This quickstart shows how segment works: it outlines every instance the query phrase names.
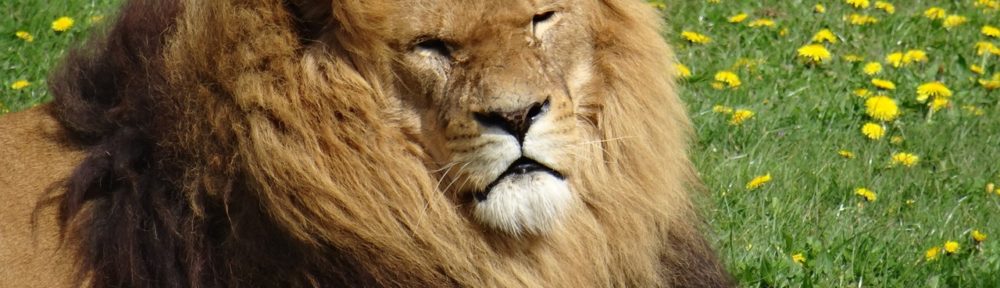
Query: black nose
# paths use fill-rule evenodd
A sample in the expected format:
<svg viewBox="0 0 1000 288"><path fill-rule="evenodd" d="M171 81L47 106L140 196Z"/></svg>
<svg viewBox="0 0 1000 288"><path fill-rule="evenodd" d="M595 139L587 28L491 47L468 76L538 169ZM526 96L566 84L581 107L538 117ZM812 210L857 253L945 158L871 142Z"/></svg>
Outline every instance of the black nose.
<svg viewBox="0 0 1000 288"><path fill-rule="evenodd" d="M537 102L522 109L506 112L496 112L474 113L474 119L484 126L489 127L497 127L509 133L517 138L519 142L523 142L525 135L532 124L542 117L549 109L549 99L542 102Z"/></svg>

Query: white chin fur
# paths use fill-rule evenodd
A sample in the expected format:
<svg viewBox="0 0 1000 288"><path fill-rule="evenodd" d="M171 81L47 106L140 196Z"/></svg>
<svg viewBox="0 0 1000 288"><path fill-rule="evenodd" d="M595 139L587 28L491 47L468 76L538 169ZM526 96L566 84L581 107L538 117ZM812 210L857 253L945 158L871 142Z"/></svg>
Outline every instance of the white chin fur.
<svg viewBox="0 0 1000 288"><path fill-rule="evenodd" d="M568 184L563 180L549 173L541 172L532 172L521 175L510 175L500 180L488 193L486 200L476 202L472 212L476 220L489 227L515 236L523 234L544 234L557 226L571 202L572 197Z"/></svg>

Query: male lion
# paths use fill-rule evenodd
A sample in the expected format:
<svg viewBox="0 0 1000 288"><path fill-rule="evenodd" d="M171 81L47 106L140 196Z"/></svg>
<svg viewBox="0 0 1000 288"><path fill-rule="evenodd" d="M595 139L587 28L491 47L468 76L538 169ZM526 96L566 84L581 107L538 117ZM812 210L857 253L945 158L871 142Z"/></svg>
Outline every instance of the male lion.
<svg viewBox="0 0 1000 288"><path fill-rule="evenodd" d="M129 0L107 33L71 54L50 79L54 102L0 120L1 204L0 278L6 287L332 287L355 286L432 287L728 287L729 279L700 232L701 226L688 193L699 185L685 151L691 128L671 80L669 50L658 33L658 16L642 1L614 0L186 0Z"/></svg>

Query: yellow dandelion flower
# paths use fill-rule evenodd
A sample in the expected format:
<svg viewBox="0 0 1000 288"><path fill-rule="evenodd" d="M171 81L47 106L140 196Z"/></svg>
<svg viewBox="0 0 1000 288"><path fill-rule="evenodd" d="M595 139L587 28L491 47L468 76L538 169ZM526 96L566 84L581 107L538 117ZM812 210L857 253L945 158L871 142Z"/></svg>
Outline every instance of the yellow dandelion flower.
<svg viewBox="0 0 1000 288"><path fill-rule="evenodd" d="M707 0L707 2L713 4L717 4L721 3L721 0Z"/></svg>
<svg viewBox="0 0 1000 288"><path fill-rule="evenodd" d="M996 55L1000 55L1000 47L998 47L992 43L984 41L980 41L975 44L976 52L977 55L980 56L987 54L987 53Z"/></svg>
<svg viewBox="0 0 1000 288"><path fill-rule="evenodd" d="M949 15L944 18L942 25L945 29L950 29L959 26L969 21L966 17L958 15Z"/></svg>
<svg viewBox="0 0 1000 288"><path fill-rule="evenodd" d="M705 35L696 32L690 31L682 31L681 36L686 40L691 43L700 44L706 44L712 42L711 38Z"/></svg>
<svg viewBox="0 0 1000 288"><path fill-rule="evenodd" d="M840 150L839 152L838 150L838 155L843 158L847 159L851 159L855 158L855 154L853 152L846 150Z"/></svg>
<svg viewBox="0 0 1000 288"><path fill-rule="evenodd" d="M918 164L919 160L919 156L910 153L904 152L897 152L892 155L890 163L893 166L901 165L907 167L912 167Z"/></svg>
<svg viewBox="0 0 1000 288"><path fill-rule="evenodd" d="M896 88L895 84L892 82L888 80L880 79L876 78L871 80L871 83L878 88L888 90L895 90Z"/></svg>
<svg viewBox="0 0 1000 288"><path fill-rule="evenodd" d="M788 28L783 28L779 31L778 35L782 37L783 37L787 36L789 32Z"/></svg>
<svg viewBox="0 0 1000 288"><path fill-rule="evenodd" d="M960 249L960 245L958 242L954 241L947 241L944 245L944 251L949 254L953 254L957 253Z"/></svg>
<svg viewBox="0 0 1000 288"><path fill-rule="evenodd" d="M917 62L923 63L928 61L928 58L926 52L922 50L914 49L915 50L910 50L906 52L903 56L902 60L904 65Z"/></svg>
<svg viewBox="0 0 1000 288"><path fill-rule="evenodd" d="M858 89L855 89L853 92L854 95L861 98L867 98L873 95L873 94L870 90L862 88Z"/></svg>
<svg viewBox="0 0 1000 288"><path fill-rule="evenodd" d="M902 66L904 62L903 60L905 55L901 52L895 52L887 55L885 59L886 63L891 65L895 68L898 68Z"/></svg>
<svg viewBox="0 0 1000 288"><path fill-rule="evenodd" d="M850 14L848 18L849 23L853 25L861 26L878 23L878 19L872 16L859 14Z"/></svg>
<svg viewBox="0 0 1000 288"><path fill-rule="evenodd" d="M674 65L675 71L675 75L680 78L685 79L690 77L692 73L689 67L683 64L679 63L675 63Z"/></svg>
<svg viewBox="0 0 1000 288"><path fill-rule="evenodd" d="M16 33L15 31L15 36L20 39L21 39L26 42L33 42L34 38L29 32L25 31L17 31Z"/></svg>
<svg viewBox="0 0 1000 288"><path fill-rule="evenodd" d="M819 13L821 14L826 13L826 9L824 5L820 4L815 4L813 10L815 13Z"/></svg>
<svg viewBox="0 0 1000 288"><path fill-rule="evenodd" d="M722 105L714 105L712 109L715 113L725 114L729 114L734 112L734 108Z"/></svg>
<svg viewBox="0 0 1000 288"><path fill-rule="evenodd" d="M20 80L13 82L10 86L11 89L16 90L20 90L25 88L31 86L30 82L26 80Z"/></svg>
<svg viewBox="0 0 1000 288"><path fill-rule="evenodd" d="M917 102L923 103L927 101L930 97L939 98L950 98L953 94L951 90L941 82L934 81L922 84L917 89Z"/></svg>
<svg viewBox="0 0 1000 288"><path fill-rule="evenodd" d="M59 18L52 22L51 27L52 30L58 32L63 32L67 31L72 28L74 24L74 20L72 18L64 16Z"/></svg>
<svg viewBox="0 0 1000 288"><path fill-rule="evenodd" d="M977 243L981 243L985 241L987 239L987 235L983 233L978 230L973 230L970 235L973 240Z"/></svg>
<svg viewBox="0 0 1000 288"><path fill-rule="evenodd" d="M981 79L977 82L986 89L989 90L1000 89L1000 73L995 73L992 78L988 80L986 79Z"/></svg>
<svg viewBox="0 0 1000 288"><path fill-rule="evenodd" d="M725 84L720 82L713 82L712 84L711 82L711 87L716 90L721 90L725 89Z"/></svg>
<svg viewBox="0 0 1000 288"><path fill-rule="evenodd" d="M943 8L937 7L932 7L924 11L923 15L927 18L933 20L941 19L945 17L947 12Z"/></svg>
<svg viewBox="0 0 1000 288"><path fill-rule="evenodd" d="M767 172L767 174L753 178L752 180L747 183L745 188L748 190L753 190L757 189L761 187L772 180L771 174Z"/></svg>
<svg viewBox="0 0 1000 288"><path fill-rule="evenodd" d="M854 194L859 196L863 198L868 202L873 202L877 200L877 195L871 190L867 188L863 187L859 187L854 190Z"/></svg>
<svg viewBox="0 0 1000 288"><path fill-rule="evenodd" d="M986 188L985 186L986 193L993 193L995 189L995 184L993 183L987 183Z"/></svg>
<svg viewBox="0 0 1000 288"><path fill-rule="evenodd" d="M887 2L881 1L876 1L875 4L875 8L878 9L882 10L889 14L894 14L895 12L895 8L893 4Z"/></svg>
<svg viewBox="0 0 1000 288"><path fill-rule="evenodd" d="M980 7L986 9L1000 9L1000 1L994 0L977 0L974 4L974 6L978 8Z"/></svg>
<svg viewBox="0 0 1000 288"><path fill-rule="evenodd" d="M870 76L876 75L882 72L882 65L878 62L868 62L863 68L863 73Z"/></svg>
<svg viewBox="0 0 1000 288"><path fill-rule="evenodd" d="M721 71L715 74L714 78L717 83L723 83L730 88L735 89L741 86L741 81L737 74L730 71Z"/></svg>
<svg viewBox="0 0 1000 288"><path fill-rule="evenodd" d="M738 14L727 18L727 21L730 23L739 23L744 21L748 16L746 13L740 13Z"/></svg>
<svg viewBox="0 0 1000 288"><path fill-rule="evenodd" d="M855 54L846 54L848 55L844 55L843 59L848 62L852 62L851 63L864 61L865 58L863 56Z"/></svg>
<svg viewBox="0 0 1000 288"><path fill-rule="evenodd" d="M946 98L943 98L935 97L928 105L931 110L935 112L945 108L950 107L950 100Z"/></svg>
<svg viewBox="0 0 1000 288"><path fill-rule="evenodd" d="M863 125L861 130L862 134L872 140L878 140L882 138L885 134L885 129L881 125L874 123L869 122Z"/></svg>
<svg viewBox="0 0 1000 288"><path fill-rule="evenodd" d="M971 72L975 73L976 74L983 75L984 73L984 68L981 66L974 64L972 64L969 68Z"/></svg>
<svg viewBox="0 0 1000 288"><path fill-rule="evenodd" d="M988 25L985 25L981 28L981 32L983 35L995 38L1000 38L1000 28Z"/></svg>
<svg viewBox="0 0 1000 288"><path fill-rule="evenodd" d="M799 58L800 57L811 63L818 64L825 62L831 58L831 53L824 46L816 44L810 44L799 48L798 51Z"/></svg>
<svg viewBox="0 0 1000 288"><path fill-rule="evenodd" d="M767 18L763 18L761 19L757 19L752 21L747 24L747 26L752 27L766 27L770 28L775 26L775 22L772 20Z"/></svg>
<svg viewBox="0 0 1000 288"><path fill-rule="evenodd" d="M886 121L886 122L895 120L900 115L899 109L896 103L892 98L885 96L877 96L869 98L865 101L866 113L871 117L877 120Z"/></svg>
<svg viewBox="0 0 1000 288"><path fill-rule="evenodd" d="M936 261L939 257L939 253L941 249L940 247L936 246L934 246L926 251L925 254L925 258L927 262Z"/></svg>
<svg viewBox="0 0 1000 288"><path fill-rule="evenodd" d="M729 123L731 125L739 125L746 121L750 119L754 116L754 112L744 109L736 109L732 114Z"/></svg>
<svg viewBox="0 0 1000 288"><path fill-rule="evenodd" d="M801 265L803 265L806 260L805 256L801 253L797 253L793 255L792 254L791 258L794 263Z"/></svg>
<svg viewBox="0 0 1000 288"><path fill-rule="evenodd" d="M832 44L836 44L838 40L832 31L828 29L822 29L816 33L812 38L812 42L821 43L825 41Z"/></svg>
<svg viewBox="0 0 1000 288"><path fill-rule="evenodd" d="M871 5L870 4L869 0L845 0L846 3L856 8L862 9L867 8Z"/></svg>
<svg viewBox="0 0 1000 288"><path fill-rule="evenodd" d="M890 143L894 145L899 145L903 143L904 139L902 136L894 136L890 138Z"/></svg>

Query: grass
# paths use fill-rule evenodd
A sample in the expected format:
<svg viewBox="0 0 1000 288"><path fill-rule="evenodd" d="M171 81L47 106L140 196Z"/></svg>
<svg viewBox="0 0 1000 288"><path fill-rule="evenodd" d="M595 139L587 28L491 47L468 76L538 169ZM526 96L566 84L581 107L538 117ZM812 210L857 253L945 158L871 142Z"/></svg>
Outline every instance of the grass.
<svg viewBox="0 0 1000 288"><path fill-rule="evenodd" d="M980 34L982 25L1000 26L1000 11L974 6L972 1L891 0L897 10L892 15L874 8L856 9L841 1L742 1L724 0L717 4L702 0L666 2L667 38L675 46L679 62L691 67L692 75L680 83L698 132L693 157L711 194L707 211L720 255L743 287L998 287L1000 277L1000 193L985 191L987 184L1000 182L1000 90L988 90L976 81L1000 72L1000 55L977 55L973 45L983 40L1000 46L1000 40ZM90 31L92 17L111 13L116 0L60 1L49 4L26 0L10 0L0 5L11 17L0 18L0 84L0 112L21 110L47 100L44 76L68 44L78 42ZM897 120L880 124L865 114L864 99L852 93L861 87L879 93L861 69L869 61L883 62L883 72L877 77L895 82L897 89L883 93L898 101L902 114ZM840 40L835 44L824 44L834 56L822 65L807 65L795 55L798 48L809 43L814 33L828 27ZM938 80L954 91L949 107L933 113L915 99L917 85ZM929 61L896 68L884 63L888 53L913 49L925 50ZM934 5L967 18L967 23L949 30L942 27L941 21L923 18L923 12ZM714 73L724 70L735 72L743 82L737 89L713 89ZM715 105L751 110L755 115L739 125L730 125L730 114L713 112ZM909 152L921 157L915 167L890 167L889 158L896 152ZM886 137L869 141L859 130L867 121L886 126ZM62 15L76 19L76 24L69 32L57 33L50 29L51 22ZM961 247L955 254L941 252L935 260L926 260L925 253L936 246L939 251L946 241L956 241ZM842 18L853 13L875 16L880 22L865 26L851 25ZM680 37L682 31L695 31L713 38L709 44L689 44ZM756 189L747 189L745 184L756 176L770 174L773 180ZM873 203L853 194L856 187L868 187L878 195ZM748 27L747 22L763 18L774 19L774 27ZM13 36L19 30L29 31L36 38L30 44ZM970 235L976 229L988 235L987 241L977 244ZM727 23L727 18L742 12L749 15L743 23ZM18 80L29 80L33 85L17 91L9 86ZM827 13L813 13L813 4L823 3ZM837 155L840 149L854 153L852 160ZM848 54L864 57L865 61L847 62ZM973 64L983 67L984 76L970 71ZM791 259L799 253L806 259L800 265ZM898 136L902 142L889 141Z"/></svg>

